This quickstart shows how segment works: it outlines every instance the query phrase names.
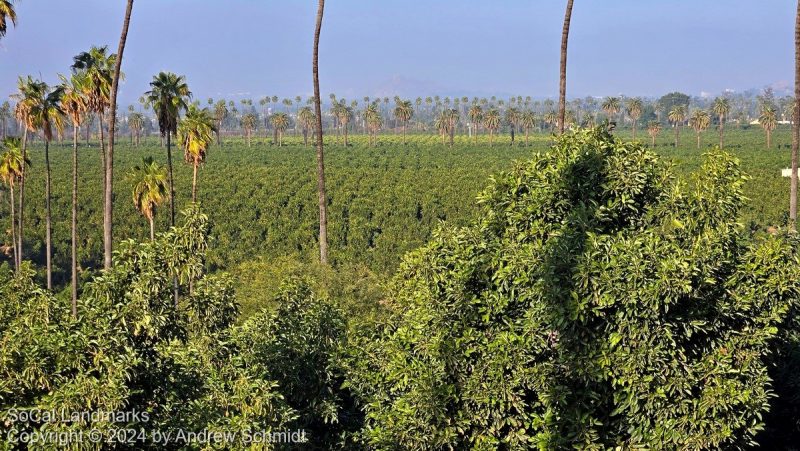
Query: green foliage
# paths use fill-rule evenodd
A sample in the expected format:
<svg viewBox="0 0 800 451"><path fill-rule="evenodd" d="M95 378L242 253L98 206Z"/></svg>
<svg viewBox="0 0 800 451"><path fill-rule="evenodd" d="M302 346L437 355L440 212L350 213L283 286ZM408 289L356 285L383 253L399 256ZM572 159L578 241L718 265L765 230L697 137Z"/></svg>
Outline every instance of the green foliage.
<svg viewBox="0 0 800 451"><path fill-rule="evenodd" d="M333 304L316 296L311 289L308 282L301 279L291 279L282 285L280 292L274 301L280 306L275 311L265 310L247 320L237 332L234 341L236 345L247 358L248 366L256 369L257 377L264 380L276 380L287 403L298 414L294 426L308 431L312 441L303 449L330 449L338 446L353 447L353 434L361 426L361 416L350 394L340 388L345 377L337 364L340 351L346 343L347 322L343 312Z"/></svg>
<svg viewBox="0 0 800 451"><path fill-rule="evenodd" d="M209 228L208 219L195 208L186 211L186 224L158 236L157 240L140 244L128 241L119 244L112 269L101 273L86 287L79 301L77 319L72 319L69 304L35 285L30 267L26 264L18 276L7 275L0 289L3 302L0 316L0 410L31 408L71 412L94 411L136 411L149 413L149 421L135 420L128 424L103 422L0 423L3 436L12 428L21 431L41 430L60 431L96 429L109 433L113 428L126 427L168 430L179 427L195 431L203 428L269 430L287 425L295 416L273 381L259 378L246 361L229 346L229 326L236 318L237 309L230 280L222 276L204 276L201 271ZM194 292L182 297L179 308L173 307L173 276L179 277L181 290L185 290L190 276L194 281Z"/></svg>
<svg viewBox="0 0 800 451"><path fill-rule="evenodd" d="M773 390L769 376L770 354L797 307L800 293L796 239L778 235L751 242L737 222L745 180L735 159L719 151L710 152L690 185L675 180L670 169L640 144L624 143L596 129L560 137L551 151L498 176L480 198L482 216L469 227L438 231L427 246L406 256L387 300L394 314L381 330L361 334L350 348L348 386L365 399L367 420L363 436L372 447L384 449L608 448L697 449L747 447L761 429Z"/></svg>

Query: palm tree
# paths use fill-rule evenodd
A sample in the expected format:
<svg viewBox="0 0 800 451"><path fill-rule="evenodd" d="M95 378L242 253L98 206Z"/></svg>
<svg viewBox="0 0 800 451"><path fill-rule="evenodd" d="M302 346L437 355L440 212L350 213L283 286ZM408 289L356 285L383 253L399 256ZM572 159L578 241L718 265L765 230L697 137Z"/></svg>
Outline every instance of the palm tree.
<svg viewBox="0 0 800 451"><path fill-rule="evenodd" d="M348 129L349 123L353 116L353 111L351 107L345 105L344 101L339 102L340 107L336 110L335 115L340 127L343 128L344 144L346 146L348 146Z"/></svg>
<svg viewBox="0 0 800 451"><path fill-rule="evenodd" d="M479 126L483 119L483 110L480 105L474 104L469 108L468 115L471 123L474 128L474 140L477 145Z"/></svg>
<svg viewBox="0 0 800 451"><path fill-rule="evenodd" d="M371 136L371 144L375 147L377 144L377 135L380 130L384 124L383 117L378 108L374 103L365 111L365 118L369 132Z"/></svg>
<svg viewBox="0 0 800 451"><path fill-rule="evenodd" d="M308 146L308 133L311 127L313 126L315 119L313 111L308 107L304 107L299 110L298 115L298 122L301 127L304 141L304 145Z"/></svg>
<svg viewBox="0 0 800 451"><path fill-rule="evenodd" d="M506 110L505 119L507 123L508 123L510 127L511 144L513 147L515 136L515 126L519 119L519 112L515 107L510 107Z"/></svg>
<svg viewBox="0 0 800 451"><path fill-rule="evenodd" d="M23 160L27 160L27 138L29 131L37 129L37 125L34 121L35 116L34 111L39 98L43 97L47 87L43 82L34 80L30 75L25 78L19 77L18 82L18 92L12 96L17 100L14 112L16 120L23 126L22 149L22 156ZM17 229L17 242L19 265L23 258L24 250L23 246L24 242L24 192L26 178L25 173L25 166L23 165L21 171L20 179L19 200L18 224Z"/></svg>
<svg viewBox="0 0 800 451"><path fill-rule="evenodd" d="M628 115L631 119L633 123L633 140L637 139L636 138L636 134L637 122L642 113L643 105L641 99L637 98L631 98L627 103L626 109Z"/></svg>
<svg viewBox="0 0 800 451"><path fill-rule="evenodd" d="M92 47L89 51L81 53L74 57L72 68L73 73L82 73L87 79L84 93L89 101L90 111L98 115L98 128L100 140L100 150L103 168L106 168L106 156L103 122L104 116L110 105L111 90L114 77L114 68L116 64L117 55L107 55L108 47ZM106 174L104 169L103 173L104 187Z"/></svg>
<svg viewBox="0 0 800 451"><path fill-rule="evenodd" d="M140 140L141 134L144 129L145 121L145 117L141 113L135 112L129 116L128 121L128 125L131 130L135 136L135 145L138 147L140 144Z"/></svg>
<svg viewBox="0 0 800 451"><path fill-rule="evenodd" d="M712 107L712 111L717 115L719 123L718 125L719 129L719 144L721 150L723 146L724 123L730 112L731 107L730 102L727 98L723 97L716 97Z"/></svg>
<svg viewBox="0 0 800 451"><path fill-rule="evenodd" d="M413 117L414 111L411 101L407 100L398 101L394 110L395 121L400 120L402 123L403 144L406 145L406 129L408 121Z"/></svg>
<svg viewBox="0 0 800 451"><path fill-rule="evenodd" d="M188 110L185 116L180 122L178 126L178 138L184 150L185 161L193 166L192 191L192 202L197 202L197 177L198 167L205 162L207 151L213 141L213 136L215 129L214 120L206 108L202 109L192 106Z"/></svg>
<svg viewBox="0 0 800 451"><path fill-rule="evenodd" d="M192 96L184 77L171 73L161 72L150 82L151 90L145 93L148 104L152 106L158 122L161 135L166 138L167 150L170 210L170 225L175 226L174 184L171 148L171 136L177 132L177 125L181 110L188 109L187 101Z"/></svg>
<svg viewBox="0 0 800 451"><path fill-rule="evenodd" d="M771 136L773 132L777 125L777 115L775 111L772 107L768 105L764 105L762 108L761 113L758 120L760 124L765 131L766 132L767 148L771 148Z"/></svg>
<svg viewBox="0 0 800 451"><path fill-rule="evenodd" d="M797 203L798 165L798 150L800 147L800 1L798 1L796 14L795 35L795 95L794 112L792 116L792 133L791 170L790 195L790 222L789 226L791 231L796 231Z"/></svg>
<svg viewBox="0 0 800 451"><path fill-rule="evenodd" d="M567 0L565 16L563 25L561 45L560 77L559 100L559 132L563 134L565 127L566 103L566 79L567 57L568 34L569 34L571 16L573 5L573 0Z"/></svg>
<svg viewBox="0 0 800 451"><path fill-rule="evenodd" d="M7 122L11 117L11 107L9 101L4 101L0 107L0 121L2 121L2 128L0 133L2 133L1 137L3 138L7 137Z"/></svg>
<svg viewBox="0 0 800 451"><path fill-rule="evenodd" d="M111 83L109 129L109 145L104 168L104 250L104 267L110 270L112 263L112 242L113 190L113 158L115 139L117 104L117 98L119 87L119 82L122 75L121 70L121 65L127 38L133 4L133 0L127 0L127 5L117 52L117 56L114 61L113 78Z"/></svg>
<svg viewBox="0 0 800 451"><path fill-rule="evenodd" d="M52 290L52 243L51 210L51 172L49 156L49 145L54 136L54 132L63 131L63 124L64 114L61 108L61 98L63 94L63 86L52 90L47 84L41 82L37 97L31 99L29 118L29 126L32 131L41 131L43 135L45 144L45 201L46 217L45 221L46 249L46 269L47 289Z"/></svg>
<svg viewBox="0 0 800 451"><path fill-rule="evenodd" d="M700 149L700 139L701 133L709 127L710 123L710 117L709 113L704 110L697 109L699 110L695 110L689 120L689 125L695 130L697 139L697 148Z"/></svg>
<svg viewBox="0 0 800 451"><path fill-rule="evenodd" d="M244 131L247 142L248 147L251 147L251 139L253 131L257 128L258 120L257 116L253 113L248 113L243 115L241 120L241 124ZM284 113L275 113L278 114L286 114Z"/></svg>
<svg viewBox="0 0 800 451"><path fill-rule="evenodd" d="M686 107L683 105L676 105L668 112L668 119L672 122L675 129L675 147L679 147L680 132L680 128L685 120L686 112Z"/></svg>
<svg viewBox="0 0 800 451"><path fill-rule="evenodd" d="M606 97L601 105L601 107L606 114L609 122L612 122L612 120L620 110L620 99L617 97Z"/></svg>
<svg viewBox="0 0 800 451"><path fill-rule="evenodd" d="M657 121L651 121L648 125L648 133L650 136L652 140L652 147L655 147L655 140L658 135L661 131L661 123Z"/></svg>
<svg viewBox="0 0 800 451"><path fill-rule="evenodd" d="M455 108L444 110L445 117L447 122L447 130L449 134L449 142L451 148L454 144L454 135L460 116L458 110Z"/></svg>
<svg viewBox="0 0 800 451"><path fill-rule="evenodd" d="M15 202L14 187L17 181L22 180L23 167L30 164L28 160L24 158L21 149L21 142L19 138L13 137L5 137L2 142L2 146L5 150L0 157L0 180L9 187L10 195L11 246L13 249L15 270L19 272L19 267L21 263L21 257L17 245L15 234Z"/></svg>
<svg viewBox="0 0 800 451"><path fill-rule="evenodd" d="M324 0L318 0L318 9L317 13L314 37L312 65L314 93L315 101L315 112L317 128L317 178L319 213L319 232L320 262L324 265L328 265L327 219L327 204L325 187L324 166L324 148L322 124L321 101L319 82L318 53L319 49L319 41L324 10Z"/></svg>
<svg viewBox="0 0 800 451"><path fill-rule="evenodd" d="M77 316L77 290L78 286L77 271L77 215L78 193L78 139L81 125L89 111L89 100L84 94L86 90L85 84L89 80L82 74L74 74L68 79L62 76L64 91L62 98L62 110L72 123L73 129L73 146L72 163L73 167L72 192L71 244L71 281L72 311L73 317Z"/></svg>
<svg viewBox="0 0 800 451"><path fill-rule="evenodd" d="M150 157L143 158L142 166L136 165L128 176L130 181L133 186L132 197L135 208L148 220L150 227L150 238L154 241L154 219L157 207L161 205L170 195L168 190L167 175L162 167Z"/></svg>
<svg viewBox="0 0 800 451"><path fill-rule="evenodd" d="M446 144L445 143L445 137L448 131L449 121L448 115L447 115L446 111L441 111L434 121L434 126L437 130L440 136L442 145Z"/></svg>
<svg viewBox="0 0 800 451"><path fill-rule="evenodd" d="M484 121L483 125L490 133L490 148L493 144L493 137L495 132L499 129L501 120L500 119L500 112L495 108L493 107L488 110L484 116L483 121Z"/></svg>
<svg viewBox="0 0 800 451"><path fill-rule="evenodd" d="M225 100L220 100L215 103L214 108L214 117L216 121L216 127L217 145L221 145L220 135L223 123L225 119L228 115L228 109Z"/></svg>
<svg viewBox="0 0 800 451"><path fill-rule="evenodd" d="M525 131L525 146L527 147L529 144L529 133L531 129L535 127L536 123L536 117L532 110L525 110L521 116L521 124Z"/></svg>
<svg viewBox="0 0 800 451"><path fill-rule="evenodd" d="M286 113L282 112L278 112L273 114L270 118L270 122L273 127L278 133L278 145L282 147L282 137L284 132L288 127L290 123L289 117Z"/></svg>
<svg viewBox="0 0 800 451"><path fill-rule="evenodd" d="M17 18L13 4L10 0L0 0L0 38L4 37L6 34L9 20L16 27L16 18Z"/></svg>
<svg viewBox="0 0 800 451"><path fill-rule="evenodd" d="M544 115L543 117L543 121L551 128L551 132L557 123L558 119L556 112L552 110L548 110Z"/></svg>

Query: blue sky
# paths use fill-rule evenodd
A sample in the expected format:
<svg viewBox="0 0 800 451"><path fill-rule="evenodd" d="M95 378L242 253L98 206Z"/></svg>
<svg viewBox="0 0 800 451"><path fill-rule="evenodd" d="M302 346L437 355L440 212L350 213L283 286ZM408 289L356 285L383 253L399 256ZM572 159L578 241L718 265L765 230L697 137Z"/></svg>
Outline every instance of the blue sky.
<svg viewBox="0 0 800 451"><path fill-rule="evenodd" d="M530 95L536 97L555 97L558 87L558 53L565 0L327 0L320 55L321 87L324 97L333 92L345 98L380 95ZM573 14L568 71L568 96L620 95L656 96L675 89L694 95L752 88L790 86L793 79L793 32L796 4L789 0L576 0ZM311 53L316 4L314 0L136 0L123 68L127 78L120 91L123 105L134 100L145 90L152 75L163 69L186 75L195 96L233 99L304 95L311 93ZM16 0L19 22L0 42L0 97L13 92L17 75L32 74L52 83L69 70L72 56L94 45L107 45L116 50L125 0Z"/></svg>

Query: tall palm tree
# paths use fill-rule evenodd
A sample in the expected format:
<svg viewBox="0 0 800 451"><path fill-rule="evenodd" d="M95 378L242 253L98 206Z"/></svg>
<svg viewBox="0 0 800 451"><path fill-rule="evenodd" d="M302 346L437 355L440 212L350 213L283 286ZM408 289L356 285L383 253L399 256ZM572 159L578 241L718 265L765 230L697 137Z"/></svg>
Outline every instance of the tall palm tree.
<svg viewBox="0 0 800 451"><path fill-rule="evenodd" d="M394 110L394 114L395 118L401 122L402 126L403 144L406 145L406 129L408 121L413 117L414 111L411 100L402 100L396 103Z"/></svg>
<svg viewBox="0 0 800 451"><path fill-rule="evenodd" d="M499 129L501 120L499 111L496 108L492 107L485 114L483 120L483 124L486 129L490 131L490 148L493 144L494 133Z"/></svg>
<svg viewBox="0 0 800 451"><path fill-rule="evenodd" d="M791 168L790 205L790 230L796 231L797 203L798 165L798 150L800 147L800 1L798 1L796 14L795 33L795 95L794 112L792 120L792 135Z"/></svg>
<svg viewBox="0 0 800 451"><path fill-rule="evenodd" d="M657 121L651 121L648 125L648 133L650 136L652 141L651 142L652 147L655 147L655 140L661 131L661 123Z"/></svg>
<svg viewBox="0 0 800 451"><path fill-rule="evenodd" d="M29 131L36 129L35 117L34 110L41 97L45 95L47 87L43 82L35 80L30 76L25 77L27 78L19 77L18 82L18 92L11 96L17 100L14 111L15 119L22 125L23 129L22 145L21 150L23 160L27 160L27 139ZM17 234L17 243L19 264L21 264L24 253L24 199L26 175L25 172L25 165L23 165L21 171L19 189L19 202Z"/></svg>
<svg viewBox="0 0 800 451"><path fill-rule="evenodd" d="M220 132L221 134L222 126L224 121L228 115L228 109L225 100L218 100L214 106L214 115L216 122L216 127L217 145L221 145ZM266 123L265 128L266 130ZM266 119L266 113L265 116Z"/></svg>
<svg viewBox="0 0 800 451"><path fill-rule="evenodd" d="M568 38L570 27L570 23L573 5L573 0L567 0L566 10L565 15L562 32L561 49L560 74L559 103L559 133L563 134L565 127L566 105L566 80L567 54Z"/></svg>
<svg viewBox="0 0 800 451"><path fill-rule="evenodd" d="M127 5L117 52L117 56L114 61L110 98L109 135L109 145L104 168L104 213L103 217L104 227L104 267L109 270L112 264L113 212L113 159L115 139L117 104L117 98L119 87L119 82L122 75L121 65L127 38L132 10L134 0L127 0Z"/></svg>
<svg viewBox="0 0 800 451"><path fill-rule="evenodd" d="M156 212L156 208L162 204L170 194L167 181L167 175L162 167L150 157L143 158L142 165L135 166L128 176L130 181L133 186L132 197L135 208L148 220L150 227L150 238L154 241L154 219Z"/></svg>
<svg viewBox="0 0 800 451"><path fill-rule="evenodd" d="M531 129L535 127L536 123L536 117L532 110L525 110L521 115L521 124L525 131L525 146L527 147L529 144L529 133Z"/></svg>
<svg viewBox="0 0 800 451"><path fill-rule="evenodd" d="M380 130L384 124L383 117L378 108L375 104L371 104L369 108L365 112L365 118L371 139L371 144L375 147L377 144L377 135Z"/></svg>
<svg viewBox="0 0 800 451"><path fill-rule="evenodd" d="M171 149L171 136L177 132L177 124L181 111L188 109L187 101L191 98L192 94L187 85L184 77L171 73L160 72L150 83L151 90L145 93L148 104L152 106L158 122L161 135L166 138L167 150L170 211L170 225L175 226L174 182Z"/></svg>
<svg viewBox="0 0 800 451"><path fill-rule="evenodd" d="M449 144L452 148L454 144L454 135L460 116L458 111L456 108L453 108L442 111L444 112L447 123L447 131L449 135Z"/></svg>
<svg viewBox="0 0 800 451"><path fill-rule="evenodd" d="M710 123L710 116L708 112L704 110L696 109L692 114L689 120L689 125L695 130L697 141L697 148L700 149L700 141L701 133L709 127Z"/></svg>
<svg viewBox="0 0 800 451"><path fill-rule="evenodd" d="M301 127L304 141L304 145L308 146L308 133L310 129L313 125L315 121L314 112L308 107L304 107L299 110L298 115L298 122Z"/></svg>
<svg viewBox="0 0 800 451"><path fill-rule="evenodd" d="M15 137L5 137L2 141L2 146L5 150L0 157L0 180L9 187L10 193L10 220L11 246L13 249L15 271L18 271L21 263L21 257L18 251L15 235L15 199L14 188L17 182L21 180L24 166L29 165L29 161L23 157L20 139Z"/></svg>
<svg viewBox="0 0 800 451"><path fill-rule="evenodd" d="M254 131L257 128L258 120L257 116L253 113L248 113L243 115L241 121L242 127L245 133L245 139L246 137L248 147L251 147L251 138ZM284 113L275 113L278 114L286 114Z"/></svg>
<svg viewBox="0 0 800 451"><path fill-rule="evenodd" d="M135 112L129 116L128 121L128 125L135 137L135 141L134 142L137 147L140 145L140 140L141 134L144 129L145 123L145 117L141 113Z"/></svg>
<svg viewBox="0 0 800 451"><path fill-rule="evenodd" d="M510 107L506 110L505 119L508 124L510 128L511 144L513 146L515 138L515 127L519 119L520 114L518 110L514 107Z"/></svg>
<svg viewBox="0 0 800 451"><path fill-rule="evenodd" d="M12 25L16 26L16 22L17 16L13 4L10 0L0 0L0 38L5 37L7 30L9 20Z"/></svg>
<svg viewBox="0 0 800 451"><path fill-rule="evenodd" d="M192 202L197 202L197 177L198 167L205 162L207 151L214 139L213 135L215 130L214 120L207 109L200 109L191 105L184 118L180 122L178 126L178 138L184 150L185 161L193 166L192 191Z"/></svg>
<svg viewBox="0 0 800 451"><path fill-rule="evenodd" d="M777 113L772 107L768 105L764 105L762 108L761 113L758 120L760 124L766 133L767 149L771 148L771 137L773 132L777 125Z"/></svg>
<svg viewBox="0 0 800 451"><path fill-rule="evenodd" d="M543 116L543 120L549 127L552 132L553 130L556 125L558 120L558 116L556 112L552 110L548 110Z"/></svg>
<svg viewBox="0 0 800 451"><path fill-rule="evenodd" d="M78 140L81 126L89 111L89 101L85 95L87 79L84 74L74 74L68 79L62 76L64 91L62 98L62 110L72 123L73 131L73 144L72 163L73 167L72 188L71 246L71 281L72 311L73 317L77 317L77 291L78 287L77 270L77 216L78 194Z"/></svg>
<svg viewBox="0 0 800 451"><path fill-rule="evenodd" d="M668 119L672 122L675 129L675 147L678 147L680 142L680 128L685 120L686 116L686 109L685 105L676 105L668 112Z"/></svg>
<svg viewBox="0 0 800 451"><path fill-rule="evenodd" d="M730 102L727 98L723 97L717 97L714 101L712 108L713 113L717 115L719 124L718 123L719 133L719 144L721 150L723 148L724 128L725 120L729 114L731 109Z"/></svg>
<svg viewBox="0 0 800 451"><path fill-rule="evenodd" d="M643 108L643 104L640 98L632 98L628 100L626 107L627 113L633 122L632 126L633 132L633 140L637 139L636 138L636 134L637 122L642 113Z"/></svg>
<svg viewBox="0 0 800 451"><path fill-rule="evenodd" d="M614 118L621 108L621 103L619 97L606 97L602 103L601 107L606 114L609 122L612 122L611 119Z"/></svg>
<svg viewBox="0 0 800 451"><path fill-rule="evenodd" d="M324 145L322 125L321 98L319 83L319 69L318 64L319 40L321 31L324 8L324 0L318 0L318 6L314 37L312 64L313 80L315 103L315 111L317 130L317 179L319 214L319 232L320 262L324 265L328 265L327 219L327 206L324 171Z"/></svg>
<svg viewBox="0 0 800 451"><path fill-rule="evenodd" d="M1 135L0 135L3 139L7 137L7 121L12 117L11 112L11 107L9 101L4 101L0 107L0 120L2 123L0 131Z"/></svg>
<svg viewBox="0 0 800 451"><path fill-rule="evenodd" d="M99 116L98 127L100 141L100 151L103 168L106 168L106 157L104 130L104 120L105 112L109 109L111 100L111 93L117 56L107 54L107 47L92 47L89 51L81 53L74 57L72 68L73 73L82 73L87 79L85 96L88 98L91 112ZM105 187L105 169L102 173Z"/></svg>
<svg viewBox="0 0 800 451"><path fill-rule="evenodd" d="M282 137L285 130L289 127L290 123L289 117L286 113L282 112L278 112L273 114L270 118L270 122L273 127L278 133L278 143L279 147L282 146Z"/></svg>
<svg viewBox="0 0 800 451"><path fill-rule="evenodd" d="M477 145L479 126L483 119L483 110L480 105L474 104L469 108L468 112L468 116L471 123L474 129L474 140Z"/></svg>
<svg viewBox="0 0 800 451"><path fill-rule="evenodd" d="M52 290L52 243L51 210L51 172L49 154L49 145L53 138L55 133L63 130L64 113L61 108L61 100L63 93L63 87L58 87L52 90L47 84L41 82L37 97L32 99L29 121L31 131L41 131L45 142L45 201L46 217L45 221L46 249L46 269L47 289Z"/></svg>
<svg viewBox="0 0 800 451"><path fill-rule="evenodd" d="M349 123L352 119L353 115L353 109L342 102L339 102L340 106L336 111L336 117L338 121L339 125L343 129L344 143L345 146L348 146L348 129Z"/></svg>

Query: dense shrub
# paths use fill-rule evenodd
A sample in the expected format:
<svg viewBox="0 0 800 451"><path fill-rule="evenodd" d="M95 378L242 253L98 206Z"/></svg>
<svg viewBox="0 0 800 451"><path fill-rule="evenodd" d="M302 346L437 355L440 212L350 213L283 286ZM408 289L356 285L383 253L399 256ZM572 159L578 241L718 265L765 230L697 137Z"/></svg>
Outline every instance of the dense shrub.
<svg viewBox="0 0 800 451"><path fill-rule="evenodd" d="M736 161L723 152L713 151L689 185L674 180L669 169L640 144L620 142L602 131L588 130L566 135L549 151L495 178L480 199L483 215L470 227L440 230L428 245L406 257L387 297L394 316L383 329L362 335L350 349L348 383L366 403L365 440L375 448L452 449L540 448L711 449L748 446L761 429L774 390L768 374L772 350L794 316L800 292L796 239L781 234L751 242L737 222L744 180Z"/></svg>

